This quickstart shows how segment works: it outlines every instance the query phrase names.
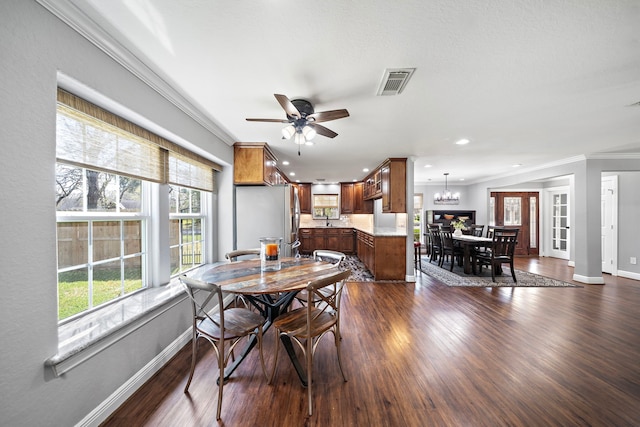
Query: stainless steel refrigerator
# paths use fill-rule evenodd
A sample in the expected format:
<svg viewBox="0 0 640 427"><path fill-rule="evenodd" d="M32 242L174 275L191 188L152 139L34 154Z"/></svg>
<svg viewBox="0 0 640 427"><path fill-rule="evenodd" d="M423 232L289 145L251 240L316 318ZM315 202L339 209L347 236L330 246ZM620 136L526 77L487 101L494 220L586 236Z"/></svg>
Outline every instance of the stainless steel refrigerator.
<svg viewBox="0 0 640 427"><path fill-rule="evenodd" d="M287 184L272 186L235 186L234 209L235 216L234 227L234 249L260 248L260 237L282 237L281 255L286 256L297 256L299 244L298 233L300 217L300 210L297 187Z"/></svg>

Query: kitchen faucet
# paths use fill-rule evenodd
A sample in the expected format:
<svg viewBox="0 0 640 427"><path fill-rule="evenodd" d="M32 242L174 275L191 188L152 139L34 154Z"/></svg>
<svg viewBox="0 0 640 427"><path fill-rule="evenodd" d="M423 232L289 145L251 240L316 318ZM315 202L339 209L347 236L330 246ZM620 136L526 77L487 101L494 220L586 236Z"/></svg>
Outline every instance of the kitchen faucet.
<svg viewBox="0 0 640 427"><path fill-rule="evenodd" d="M326 226L330 226L329 219L329 215L327 215L326 217L327 223L326 221Z"/></svg>

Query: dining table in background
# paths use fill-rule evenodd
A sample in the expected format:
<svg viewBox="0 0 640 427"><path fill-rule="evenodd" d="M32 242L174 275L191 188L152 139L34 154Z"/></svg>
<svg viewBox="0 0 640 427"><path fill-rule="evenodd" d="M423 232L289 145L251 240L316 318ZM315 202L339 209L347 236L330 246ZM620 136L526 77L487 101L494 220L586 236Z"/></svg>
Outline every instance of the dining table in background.
<svg viewBox="0 0 640 427"><path fill-rule="evenodd" d="M338 267L328 262L318 261L311 258L282 258L281 263L281 269L276 271L261 271L261 259L244 260L235 262L214 264L202 267L191 277L207 282L216 283L223 291L241 295L265 317L263 332L267 330L278 315L287 309L299 291L305 288L310 281L324 278L340 271ZM306 386L306 374L295 353L292 343L287 336L280 337L285 349L295 368L302 383ZM257 343L257 339L252 337L245 351L230 365L225 368L224 380L228 379L234 371Z"/></svg>
<svg viewBox="0 0 640 427"><path fill-rule="evenodd" d="M475 248L491 246L493 239L489 237L479 237L471 235L466 235L464 234L459 236L453 235L454 243L458 243L463 249L463 266L465 274L472 274L472 258L471 253Z"/></svg>

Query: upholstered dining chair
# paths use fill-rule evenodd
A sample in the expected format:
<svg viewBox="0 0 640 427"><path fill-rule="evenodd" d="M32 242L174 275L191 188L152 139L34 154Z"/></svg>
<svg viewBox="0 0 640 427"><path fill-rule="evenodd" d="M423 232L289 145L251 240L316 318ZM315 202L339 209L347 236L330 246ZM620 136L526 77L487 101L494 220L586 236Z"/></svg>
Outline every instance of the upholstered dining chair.
<svg viewBox="0 0 640 427"><path fill-rule="evenodd" d="M488 251L476 253L475 260L481 271L483 265L491 267L492 281L495 282L495 278L496 270L500 268L502 264L509 263L511 272L514 282L517 282L514 266L514 259L515 249L519 232L519 228L501 228L495 227L493 231L492 241Z"/></svg>
<svg viewBox="0 0 640 427"><path fill-rule="evenodd" d="M189 376L183 392L187 393L195 372L198 340L202 338L212 345L216 353L219 371L218 382L218 397L216 419L220 420L223 393L224 377L224 371L228 361L232 354L234 349L243 338L256 335L260 359L264 375L269 380L263 357L262 344L262 329L265 319L259 314L244 308L224 308L223 295L220 287L215 284L197 280L183 275L179 278L189 298L192 312L192 358ZM217 310L215 314L209 313L217 303ZM202 292L206 296L198 296ZM229 349L225 348L228 341Z"/></svg>
<svg viewBox="0 0 640 427"><path fill-rule="evenodd" d="M309 299L317 302L282 314L274 320L273 325L276 331L276 345L275 358L269 382L273 383L277 366L279 349L279 337L288 336L301 350L305 358L306 364L308 411L310 417L313 413L312 388L313 368L313 357L319 342L327 333L332 332L337 352L338 362L343 379L347 381L341 361L341 337L339 317L340 313L341 298L346 280L351 274L351 270L344 270L320 279L310 281L306 288Z"/></svg>

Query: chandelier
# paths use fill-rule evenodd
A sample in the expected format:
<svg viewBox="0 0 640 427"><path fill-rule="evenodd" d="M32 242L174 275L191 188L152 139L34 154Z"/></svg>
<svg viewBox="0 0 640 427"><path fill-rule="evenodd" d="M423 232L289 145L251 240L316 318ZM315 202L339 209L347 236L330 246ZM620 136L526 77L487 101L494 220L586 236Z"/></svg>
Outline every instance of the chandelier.
<svg viewBox="0 0 640 427"><path fill-rule="evenodd" d="M459 193L451 193L448 188L448 180L447 180L449 173L444 173L445 179L445 188L442 193L438 192L434 194L434 204L458 204L460 197Z"/></svg>

